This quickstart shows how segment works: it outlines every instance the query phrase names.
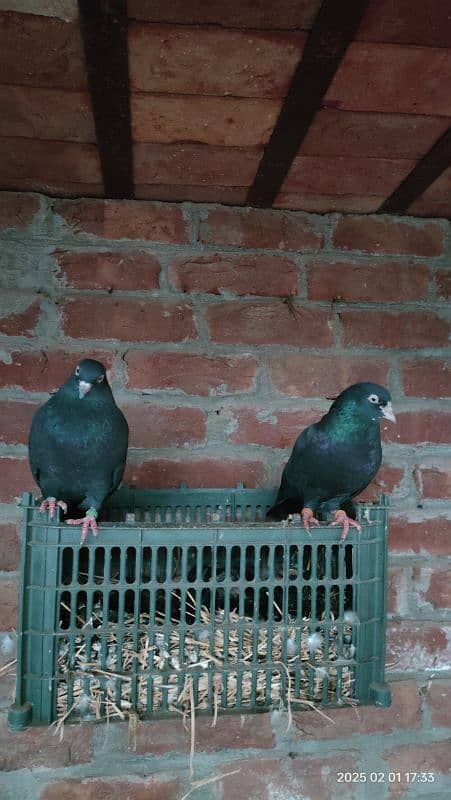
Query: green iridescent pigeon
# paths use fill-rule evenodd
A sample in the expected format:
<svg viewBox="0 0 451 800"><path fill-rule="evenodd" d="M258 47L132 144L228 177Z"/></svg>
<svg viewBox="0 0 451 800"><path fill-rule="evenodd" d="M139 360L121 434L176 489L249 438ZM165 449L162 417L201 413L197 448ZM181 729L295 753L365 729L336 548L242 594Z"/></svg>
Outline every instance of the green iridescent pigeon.
<svg viewBox="0 0 451 800"><path fill-rule="evenodd" d="M82 542L86 539L89 529L97 536L96 518L105 500L119 486L125 467L128 443L128 426L124 416L116 404L106 377L105 367L99 362L91 359L83 359L59 390L34 414L29 439L29 456L31 471L44 497L40 507L41 511L48 509L51 519L58 505L66 514L68 508L81 508L86 514L80 519L68 519L67 524L82 524Z"/></svg>
<svg viewBox="0 0 451 800"><path fill-rule="evenodd" d="M307 427L300 435L295 443L291 456L284 469L276 502L266 515L269 520L284 520L291 514L300 512L305 529L309 531L311 524L318 525L314 512L334 512L333 525L343 525L342 540L346 538L350 526L361 528L355 520L355 509L352 499L363 491L375 476L380 466L382 456L379 421L384 418L396 423L388 390L377 384L366 382L352 385L341 393L334 401L327 414L318 422Z"/></svg>

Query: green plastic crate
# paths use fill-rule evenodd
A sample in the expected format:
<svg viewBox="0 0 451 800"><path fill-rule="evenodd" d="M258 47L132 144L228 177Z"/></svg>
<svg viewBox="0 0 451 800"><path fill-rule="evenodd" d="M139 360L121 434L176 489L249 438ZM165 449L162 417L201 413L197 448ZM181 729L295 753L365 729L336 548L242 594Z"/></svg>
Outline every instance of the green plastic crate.
<svg viewBox="0 0 451 800"><path fill-rule="evenodd" d="M265 514L275 498L275 490L246 489L239 485L233 489L202 489L142 490L123 487L110 499L99 533L80 547L80 531L41 514L32 494L23 495L24 520L18 648L16 701L9 713L9 727L20 730L30 724L48 724L66 715L68 720L114 717L133 712L147 718L185 711L192 701L199 712L258 710L286 706L288 696L293 709L308 701L325 706L354 702L390 705L390 693L384 679L388 500L383 496L378 504L359 505L360 533L351 528L344 544L340 542L341 528L322 525L307 534L297 516L292 524L265 523Z"/></svg>

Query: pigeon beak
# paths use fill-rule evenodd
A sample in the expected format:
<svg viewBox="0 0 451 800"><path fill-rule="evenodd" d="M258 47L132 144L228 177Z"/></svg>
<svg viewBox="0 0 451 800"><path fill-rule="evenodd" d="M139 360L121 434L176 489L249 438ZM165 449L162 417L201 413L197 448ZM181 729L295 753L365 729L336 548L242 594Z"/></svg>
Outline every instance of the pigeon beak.
<svg viewBox="0 0 451 800"><path fill-rule="evenodd" d="M92 387L92 383L87 382L83 381L79 381L79 399L83 399L86 394L90 391Z"/></svg>
<svg viewBox="0 0 451 800"><path fill-rule="evenodd" d="M396 417L393 411L392 407L391 402L387 402L386 406L381 406L381 412L384 418L388 419L394 423L396 423Z"/></svg>

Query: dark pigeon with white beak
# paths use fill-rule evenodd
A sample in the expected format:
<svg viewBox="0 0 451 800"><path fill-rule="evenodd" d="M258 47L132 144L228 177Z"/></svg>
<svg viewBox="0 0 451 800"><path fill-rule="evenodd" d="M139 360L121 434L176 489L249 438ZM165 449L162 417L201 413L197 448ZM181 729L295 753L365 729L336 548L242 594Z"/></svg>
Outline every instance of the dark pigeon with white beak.
<svg viewBox="0 0 451 800"><path fill-rule="evenodd" d="M105 367L98 360L84 359L78 365L63 385L34 415L29 438L29 458L31 470L44 498L40 507L41 512L48 510L52 519L57 506L67 513L68 508L72 511L78 508L86 513L80 518L66 520L69 525L82 525L81 542L84 542L90 529L96 536L98 531L96 519L105 500L119 486L125 468L128 444L128 425L123 414L116 404L106 376Z"/></svg>
<svg viewBox="0 0 451 800"><path fill-rule="evenodd" d="M376 383L365 382L351 385L335 399L328 412L316 423L306 428L298 437L289 460L284 469L276 502L266 515L269 520L280 521L295 513L301 513L304 528L310 532L310 524L319 525L314 515L315 511L333 512L334 518L332 525L342 525L342 541L346 538L350 526L360 529L359 523L355 521L355 508L352 499L363 491L375 476L381 464L382 454L380 435L380 421L384 419L396 422L389 391Z"/></svg>

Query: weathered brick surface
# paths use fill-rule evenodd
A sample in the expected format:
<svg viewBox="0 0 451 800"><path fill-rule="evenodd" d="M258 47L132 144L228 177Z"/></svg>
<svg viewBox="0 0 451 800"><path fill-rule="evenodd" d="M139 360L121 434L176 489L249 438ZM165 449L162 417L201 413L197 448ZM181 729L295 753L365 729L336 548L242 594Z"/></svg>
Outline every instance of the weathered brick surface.
<svg viewBox="0 0 451 800"><path fill-rule="evenodd" d="M13 503L17 497L20 497L24 491L30 491L39 492L33 479L28 465L28 461L24 458L18 459L11 456L0 456L0 467L2 478L0 485L0 502L6 502Z"/></svg>
<svg viewBox="0 0 451 800"><path fill-rule="evenodd" d="M350 196L369 195L373 192L375 196L385 197L391 193L414 167L416 162L412 159L356 158L352 156L343 156L327 157L317 154L312 156L299 155L295 158L288 174L282 186L282 192L316 193L320 195Z"/></svg>
<svg viewBox="0 0 451 800"><path fill-rule="evenodd" d="M417 623L404 620L400 622L393 621L388 624L387 637L387 663L394 663L397 671L417 672L423 670L443 667L448 664L451 656L451 630L448 626L426 622Z"/></svg>
<svg viewBox="0 0 451 800"><path fill-rule="evenodd" d="M17 579L4 576L0 580L0 631L4 631L13 629L17 631L18 613L18 584Z"/></svg>
<svg viewBox="0 0 451 800"><path fill-rule="evenodd" d="M268 410L264 408L239 408L231 410L231 432L229 438L237 444L258 444L277 448L292 447L298 436L304 428L321 418L320 412L314 410L300 411L283 411Z"/></svg>
<svg viewBox="0 0 451 800"><path fill-rule="evenodd" d="M193 488L200 487L228 487L233 486L238 482L244 482L248 488L265 485L265 466L262 461L242 460L230 458L191 458L186 460L157 459L134 463L129 458L124 477L124 482L144 488L153 487L157 488L176 487L185 482Z"/></svg>
<svg viewBox="0 0 451 800"><path fill-rule="evenodd" d="M62 741L45 727L29 728L25 731L14 733L7 730L5 719L0 722L1 735L0 740L0 765L2 770L6 772L18 769L31 769L41 767L53 769L89 762L93 754L92 743L93 727L87 726L67 726Z"/></svg>
<svg viewBox="0 0 451 800"><path fill-rule="evenodd" d="M433 555L449 555L449 538L451 534L451 520L444 515L420 520L411 519L406 515L399 515L391 513L388 542L390 551L408 553L421 553Z"/></svg>
<svg viewBox="0 0 451 800"><path fill-rule="evenodd" d="M451 608L451 569L434 569L432 570L423 570L422 573L427 572L429 581L429 585L426 591L422 592L424 599L433 605L434 608L445 609Z"/></svg>
<svg viewBox="0 0 451 800"><path fill-rule="evenodd" d="M61 216L74 234L91 234L108 239L140 239L159 242L169 242L184 243L188 239L181 207L149 202L98 200L83 199L74 201L60 200L55 201L52 207L55 213Z"/></svg>
<svg viewBox="0 0 451 800"><path fill-rule="evenodd" d="M412 787L414 779L410 776L412 772L425 774L432 773L434 781L425 783L431 795L435 783L439 780L441 775L449 776L451 772L450 754L451 750L451 739L427 744L412 744L395 747L385 750L383 754L388 766L389 771L400 774L400 779L390 783L390 796L397 797L404 796ZM419 781L415 786L420 786ZM424 788L424 784L420 785Z"/></svg>
<svg viewBox="0 0 451 800"><path fill-rule="evenodd" d="M211 0L209 4L199 3L191 6L183 2L172 3L169 8L165 8L149 0L129 0L128 11L130 18L151 22L183 24L188 25L220 25L224 27L260 29L297 29L308 30L311 26L320 4L320 0L306 0L297 6L293 6L292 0L280 0L276 9L273 5L257 4L252 0L230 0L226 6L219 0Z"/></svg>
<svg viewBox="0 0 451 800"><path fill-rule="evenodd" d="M35 328L39 319L41 307L39 300L31 302L23 311L22 309L11 313L7 310L0 313L0 333L12 336L19 336L32 337L35 333Z"/></svg>
<svg viewBox="0 0 451 800"><path fill-rule="evenodd" d="M27 444L28 438L32 418L40 404L25 402L15 401L0 401L0 442L11 444Z"/></svg>
<svg viewBox="0 0 451 800"><path fill-rule="evenodd" d="M257 370L257 361L250 355L235 355L210 357L206 354L167 352L148 353L129 350L125 356L127 375L127 385L132 389L176 390L190 395L219 396L248 391L253 387Z"/></svg>
<svg viewBox="0 0 451 800"><path fill-rule="evenodd" d="M227 344L236 343L260 345L267 344L309 346L327 346L333 343L332 332L328 326L330 315L327 311L320 309L311 310L307 308L293 307L281 301L261 303L255 301L229 302L212 305L208 310L208 318L212 340Z"/></svg>
<svg viewBox="0 0 451 800"><path fill-rule="evenodd" d="M118 252L66 251L56 251L54 255L58 265L58 277L61 285L81 289L106 289L110 291L117 289L128 290L149 290L158 289L159 283L160 266L157 259L152 254L138 250Z"/></svg>
<svg viewBox="0 0 451 800"><path fill-rule="evenodd" d="M446 300L450 298L451 294L451 271L439 271L436 273L435 280L437 289L437 293L440 299Z"/></svg>
<svg viewBox="0 0 451 800"><path fill-rule="evenodd" d="M274 356L269 363L270 373L273 384L280 393L293 397L334 397L350 384L365 380L370 380L383 385L387 384L389 366L387 362L382 359L356 356L314 356L290 352L289 354Z"/></svg>
<svg viewBox="0 0 451 800"><path fill-rule="evenodd" d="M108 800L144 800L176 800L179 796L179 781L173 778L153 776L149 778L138 777L133 779L113 778L106 776L98 778L72 779L61 779L48 784L40 794L39 800Z"/></svg>
<svg viewBox="0 0 451 800"><path fill-rule="evenodd" d="M451 413L444 411L436 411L401 412L397 416L397 420L396 425L390 425L384 426L384 439L387 441L410 444L429 443L448 444L451 438Z"/></svg>
<svg viewBox="0 0 451 800"><path fill-rule="evenodd" d="M402 221L387 217L342 216L338 222L333 235L333 245L341 250L356 250L374 254L385 253L433 257L442 255L444 239L442 226L434 222L418 223Z"/></svg>
<svg viewBox="0 0 451 800"><path fill-rule="evenodd" d="M411 396L426 398L446 398L451 396L451 368L449 360L437 359L425 359L409 360L403 363L403 385L405 394Z"/></svg>
<svg viewBox="0 0 451 800"><path fill-rule="evenodd" d="M215 254L198 256L176 261L172 264L170 273L174 287L185 293L200 292L218 294L229 292L240 295L287 296L298 294L299 273L295 264L288 259L277 256L227 256Z"/></svg>
<svg viewBox="0 0 451 800"><path fill-rule="evenodd" d="M433 725L449 727L451 708L451 681L438 679L430 682L427 688L427 704Z"/></svg>
<svg viewBox="0 0 451 800"><path fill-rule="evenodd" d="M307 251L318 250L322 242L322 235L316 232L313 222L304 215L295 215L288 212L276 211L268 209L251 209L215 208L202 215L199 234L199 239L207 244L254 248L269 248L283 250Z"/></svg>
<svg viewBox="0 0 451 800"><path fill-rule="evenodd" d="M175 185L179 184L221 186L250 186L256 173L261 156L261 150L255 147L249 148L214 147L196 143L176 144L141 143L137 142L133 148L135 182L142 185Z"/></svg>
<svg viewBox="0 0 451 800"><path fill-rule="evenodd" d="M42 350L29 352L9 351L5 350L0 357L0 386L4 388L9 387L14 388L19 387L26 390L40 392L48 392L56 390L68 377L71 371L82 358L87 356L86 352L69 352L65 350ZM89 357L101 361L107 368L111 368L114 354L89 348Z"/></svg>
<svg viewBox="0 0 451 800"><path fill-rule="evenodd" d="M440 462L429 467L425 466L420 467L422 483L423 496L427 498L446 499L451 498L451 460Z"/></svg>
<svg viewBox="0 0 451 800"><path fill-rule="evenodd" d="M0 229L25 229L32 221L39 208L39 196L23 193L5 192L0 192Z"/></svg>
<svg viewBox="0 0 451 800"><path fill-rule="evenodd" d="M52 141L96 142L95 135L94 121L88 92L76 92L53 88L41 88L25 86L12 86L2 85L0 89L0 102L5 112L0 122L0 136L37 138ZM42 113L45 107L46 113Z"/></svg>
<svg viewBox="0 0 451 800"><path fill-rule="evenodd" d="M307 267L308 296L313 300L343 300L347 301L398 302L421 300L426 297L428 291L429 271L426 265L417 263L407 264L379 260L375 260L372 264L357 261L351 262L338 261L333 263L316 261L311 262Z"/></svg>
<svg viewBox="0 0 451 800"><path fill-rule="evenodd" d="M396 312L375 310L345 310L339 314L343 328L344 343L347 345L360 346L370 345L382 348L414 348L446 346L449 334L450 324L447 320L427 311Z"/></svg>
<svg viewBox="0 0 451 800"><path fill-rule="evenodd" d="M20 541L18 529L18 524L11 522L0 523L0 570L5 571L13 571L18 569L20 560Z"/></svg>
<svg viewBox="0 0 451 800"><path fill-rule="evenodd" d="M178 446L182 448L186 448L204 443L206 432L206 415L202 409L182 407L170 408L154 406L149 404L121 406L129 425L130 431L129 446L137 448Z"/></svg>
<svg viewBox="0 0 451 800"><path fill-rule="evenodd" d="M118 298L113 295L106 297L92 297L88 296L71 299L61 304L62 326L65 335L76 338L89 339L116 339L128 341L146 341L167 342L183 341L196 338L196 329L191 307L184 301L127 299Z"/></svg>

